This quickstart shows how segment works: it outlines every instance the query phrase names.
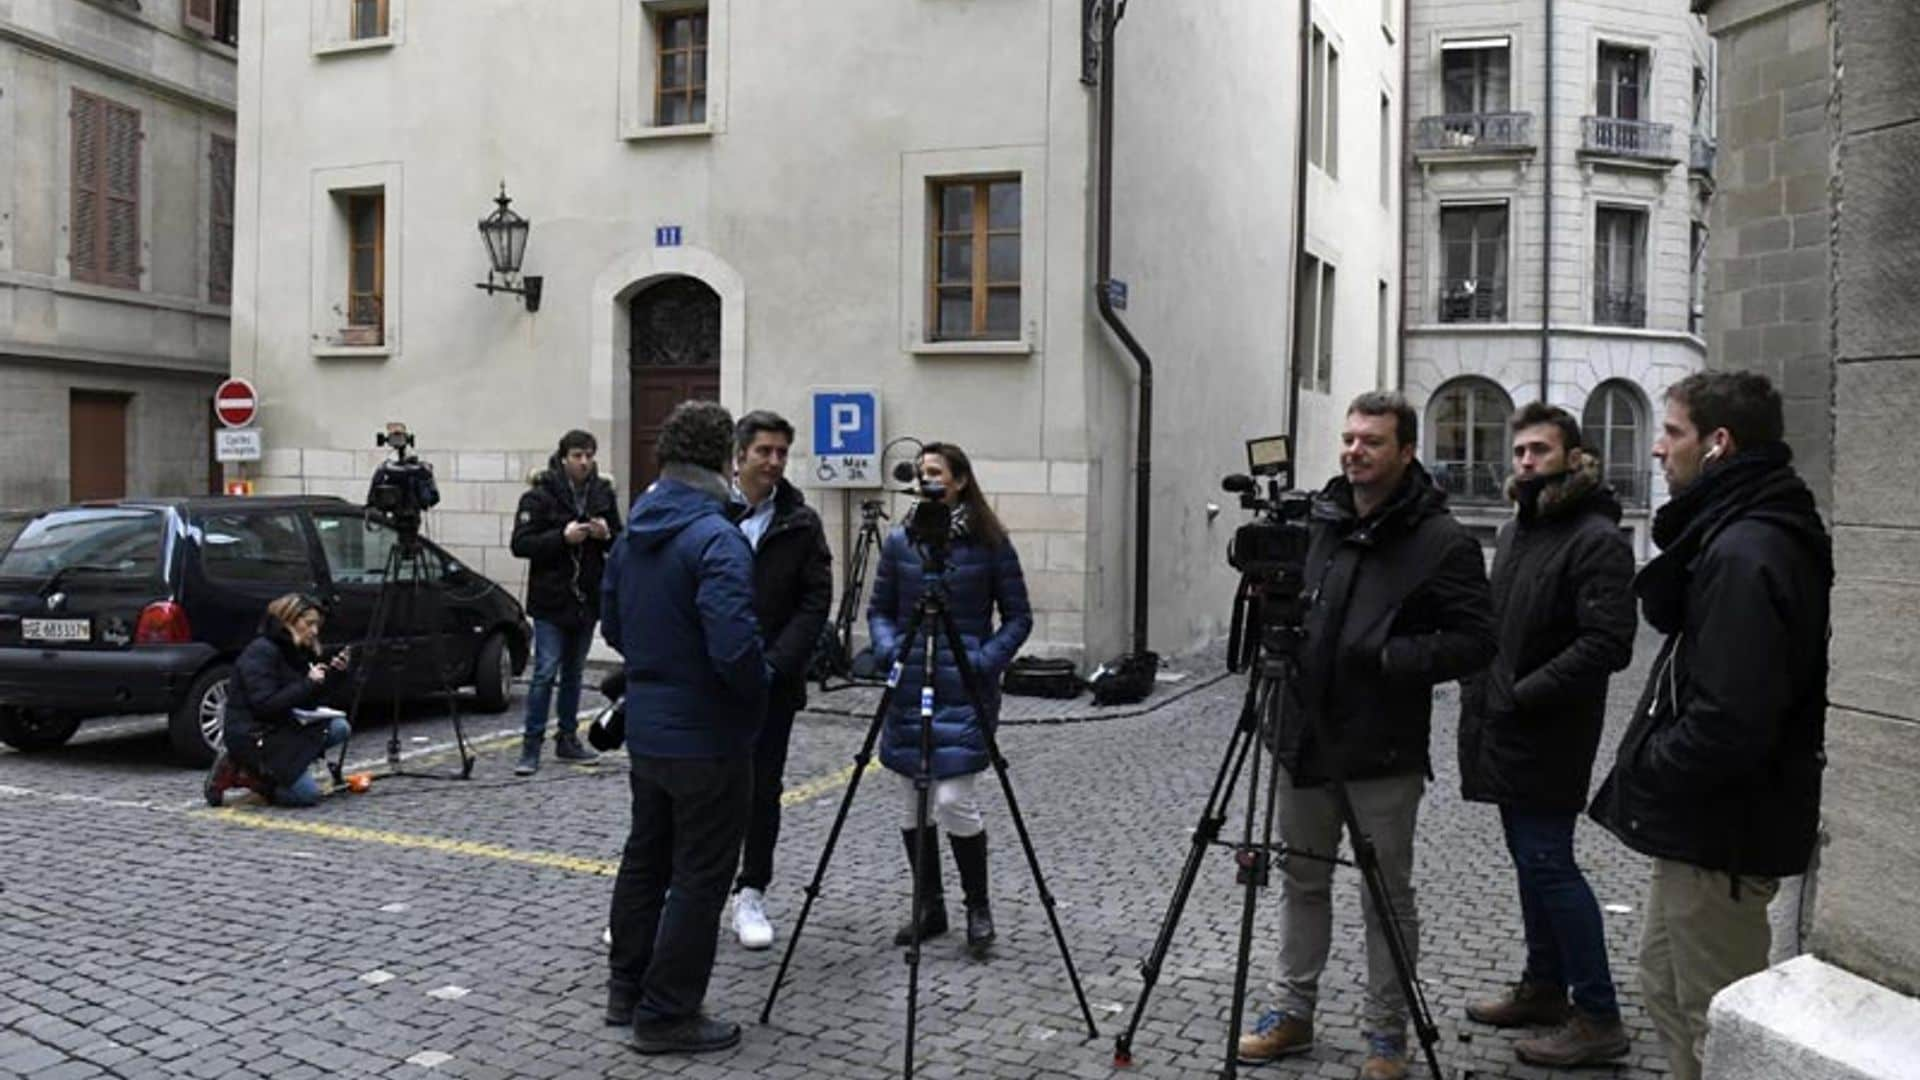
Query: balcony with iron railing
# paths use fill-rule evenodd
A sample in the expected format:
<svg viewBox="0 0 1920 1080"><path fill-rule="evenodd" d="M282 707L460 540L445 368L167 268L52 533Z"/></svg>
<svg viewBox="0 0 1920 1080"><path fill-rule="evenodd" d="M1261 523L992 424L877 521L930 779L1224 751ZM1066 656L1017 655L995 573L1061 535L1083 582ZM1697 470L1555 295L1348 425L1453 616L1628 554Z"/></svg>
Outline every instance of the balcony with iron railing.
<svg viewBox="0 0 1920 1080"><path fill-rule="evenodd" d="M1673 151L1673 125L1669 124L1598 116L1583 117L1582 155L1665 168L1678 160Z"/></svg>
<svg viewBox="0 0 1920 1080"><path fill-rule="evenodd" d="M1503 463L1440 461L1432 464L1431 473L1434 480L1453 499L1466 502L1499 502L1505 500L1505 483L1511 468Z"/></svg>
<svg viewBox="0 0 1920 1080"><path fill-rule="evenodd" d="M1505 280L1499 278L1484 277L1480 278L1450 278L1443 283L1439 303L1439 318L1442 323L1487 322L1504 322L1507 318L1507 292Z"/></svg>
<svg viewBox="0 0 1920 1080"><path fill-rule="evenodd" d="M1534 151L1533 113L1462 113L1422 117L1417 123L1414 135L1414 154L1417 159L1488 155L1530 156Z"/></svg>
<svg viewBox="0 0 1920 1080"><path fill-rule="evenodd" d="M1617 286L1601 283L1596 285L1594 296L1594 319L1597 324L1631 327L1645 327L1647 320L1647 301L1644 289L1635 287Z"/></svg>
<svg viewBox="0 0 1920 1080"><path fill-rule="evenodd" d="M1623 466L1613 465L1603 469L1603 480L1613 491L1620 504L1624 507L1632 509L1644 509L1650 505L1652 477L1651 470L1641 466Z"/></svg>

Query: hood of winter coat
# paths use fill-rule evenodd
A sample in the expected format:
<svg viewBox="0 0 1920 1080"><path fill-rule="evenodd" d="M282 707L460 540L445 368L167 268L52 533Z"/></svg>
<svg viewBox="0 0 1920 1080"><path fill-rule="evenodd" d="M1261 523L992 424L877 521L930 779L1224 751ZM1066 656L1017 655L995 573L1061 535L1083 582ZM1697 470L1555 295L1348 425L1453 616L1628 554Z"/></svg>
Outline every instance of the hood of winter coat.
<svg viewBox="0 0 1920 1080"><path fill-rule="evenodd" d="M1591 508L1616 524L1622 519L1622 508L1615 493L1603 482L1599 460L1592 455L1576 451L1575 465L1567 471L1551 476L1524 480L1516 474L1509 476L1505 486L1505 496L1517 506L1521 523L1554 520Z"/></svg>
<svg viewBox="0 0 1920 1080"><path fill-rule="evenodd" d="M636 502L629 518L628 529L635 542L645 548L656 548L668 542L690 524L706 516L725 516L729 490L718 474L690 466L670 465L663 468L661 477Z"/></svg>

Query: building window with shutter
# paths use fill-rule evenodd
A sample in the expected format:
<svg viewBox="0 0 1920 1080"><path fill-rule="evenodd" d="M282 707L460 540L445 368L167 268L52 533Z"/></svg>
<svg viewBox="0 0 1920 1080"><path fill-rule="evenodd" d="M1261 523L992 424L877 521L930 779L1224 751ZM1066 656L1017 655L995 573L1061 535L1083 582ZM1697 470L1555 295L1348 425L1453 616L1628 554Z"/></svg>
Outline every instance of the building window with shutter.
<svg viewBox="0 0 1920 1080"><path fill-rule="evenodd" d="M141 276L139 226L141 113L98 96L75 89L71 113L72 137L70 240L70 274L77 281L137 290Z"/></svg>
<svg viewBox="0 0 1920 1080"><path fill-rule="evenodd" d="M347 324L342 334L342 344L353 346L375 346L383 344L384 316L385 210L384 191L347 194L343 199L348 228Z"/></svg>
<svg viewBox="0 0 1920 1080"><path fill-rule="evenodd" d="M703 9L670 12L659 15L656 30L656 48L655 125L670 126L706 123L707 116L708 48L708 13Z"/></svg>
<svg viewBox="0 0 1920 1080"><path fill-rule="evenodd" d="M929 292L929 320L935 341L984 340L1017 340L1020 336L1021 268L1021 182L1016 176L986 179L935 182L932 186L931 282Z"/></svg>
<svg viewBox="0 0 1920 1080"><path fill-rule="evenodd" d="M230 46L237 46L239 14L239 0L184 0L182 7L182 22L185 27L204 36Z"/></svg>
<svg viewBox="0 0 1920 1080"><path fill-rule="evenodd" d="M1311 255L1303 255L1300 274L1296 287L1297 362L1302 366L1302 387L1311 392L1330 393L1334 354L1336 267Z"/></svg>
<svg viewBox="0 0 1920 1080"><path fill-rule="evenodd" d="M235 141L215 135L211 140L210 159L210 178L208 293L212 303L230 304L233 261L235 152Z"/></svg>

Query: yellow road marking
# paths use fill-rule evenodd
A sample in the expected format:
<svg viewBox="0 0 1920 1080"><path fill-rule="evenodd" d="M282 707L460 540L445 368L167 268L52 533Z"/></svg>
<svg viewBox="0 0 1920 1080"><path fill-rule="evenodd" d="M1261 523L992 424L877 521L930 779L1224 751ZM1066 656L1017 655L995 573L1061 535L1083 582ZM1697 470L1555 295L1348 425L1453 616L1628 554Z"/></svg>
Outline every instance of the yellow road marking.
<svg viewBox="0 0 1920 1080"><path fill-rule="evenodd" d="M217 819L245 827L284 832L355 843L361 843L463 856L605 877L616 875L619 861L583 857L551 852L521 850L495 844L269 815L241 807L210 811ZM782 806L794 806L845 786L854 770L850 765L835 773L817 778L782 793Z"/></svg>

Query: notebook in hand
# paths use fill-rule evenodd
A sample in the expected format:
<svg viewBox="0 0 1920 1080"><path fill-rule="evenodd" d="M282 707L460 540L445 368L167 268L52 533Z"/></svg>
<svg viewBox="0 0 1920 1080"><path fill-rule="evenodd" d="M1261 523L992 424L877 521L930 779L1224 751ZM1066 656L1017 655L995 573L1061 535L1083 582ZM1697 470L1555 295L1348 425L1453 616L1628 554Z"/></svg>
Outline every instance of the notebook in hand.
<svg viewBox="0 0 1920 1080"><path fill-rule="evenodd" d="M347 714L340 710L328 707L316 707L314 708L296 708L291 711L291 715L298 724L304 727L319 724L324 724L334 719L345 719Z"/></svg>

